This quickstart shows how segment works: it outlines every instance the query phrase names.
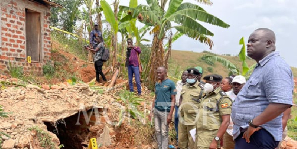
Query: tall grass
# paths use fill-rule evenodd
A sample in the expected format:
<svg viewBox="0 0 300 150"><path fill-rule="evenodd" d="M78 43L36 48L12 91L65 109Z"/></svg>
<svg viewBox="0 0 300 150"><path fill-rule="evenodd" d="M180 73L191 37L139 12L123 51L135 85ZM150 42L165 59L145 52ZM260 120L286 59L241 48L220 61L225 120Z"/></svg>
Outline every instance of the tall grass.
<svg viewBox="0 0 300 150"><path fill-rule="evenodd" d="M72 53L79 57L80 59L87 60L87 52L84 48L85 45L88 45L87 41L83 38L80 38L74 37L70 35L54 30L55 31L51 31L51 36L52 40L56 40L57 41L62 45L63 45L63 49L68 52Z"/></svg>
<svg viewBox="0 0 300 150"><path fill-rule="evenodd" d="M17 66L14 64L12 64L9 60L9 64L8 69L11 76L11 77L16 78L21 78L22 77L24 73L23 72L23 67L19 66Z"/></svg>

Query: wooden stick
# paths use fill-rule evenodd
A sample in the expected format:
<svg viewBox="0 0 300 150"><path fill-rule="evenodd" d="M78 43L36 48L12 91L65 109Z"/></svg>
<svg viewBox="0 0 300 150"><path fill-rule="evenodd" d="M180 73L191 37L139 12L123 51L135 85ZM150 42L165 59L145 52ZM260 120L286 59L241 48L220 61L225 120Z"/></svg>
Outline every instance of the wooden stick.
<svg viewBox="0 0 300 150"><path fill-rule="evenodd" d="M113 87L114 83L115 84L117 77L119 73L119 69L116 69L116 70L111 80L111 82L108 87L111 88L109 87Z"/></svg>
<svg viewBox="0 0 300 150"><path fill-rule="evenodd" d="M128 82L128 81L128 80L121 83L116 85L116 86L108 88L107 89L105 92L110 92L108 91L114 90L121 87L125 86Z"/></svg>

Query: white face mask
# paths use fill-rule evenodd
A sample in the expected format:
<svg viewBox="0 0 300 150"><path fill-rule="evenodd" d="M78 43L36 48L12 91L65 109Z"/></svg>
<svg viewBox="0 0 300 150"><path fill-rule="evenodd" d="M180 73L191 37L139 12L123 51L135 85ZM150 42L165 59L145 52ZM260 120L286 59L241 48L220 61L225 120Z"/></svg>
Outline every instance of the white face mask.
<svg viewBox="0 0 300 150"><path fill-rule="evenodd" d="M208 83L207 82L204 86L203 91L204 93L208 93L213 91L214 88L212 84Z"/></svg>

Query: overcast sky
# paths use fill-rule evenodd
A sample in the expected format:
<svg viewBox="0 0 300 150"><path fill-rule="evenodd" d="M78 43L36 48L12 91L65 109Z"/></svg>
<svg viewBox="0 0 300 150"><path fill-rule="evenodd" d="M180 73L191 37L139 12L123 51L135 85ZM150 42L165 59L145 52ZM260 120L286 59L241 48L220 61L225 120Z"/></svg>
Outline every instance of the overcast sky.
<svg viewBox="0 0 300 150"><path fill-rule="evenodd" d="M202 24L215 34L212 38L214 45L212 52L220 54L228 54L237 55L240 50L239 39L244 36L246 43L250 34L257 28L268 28L274 31L276 35L276 43L277 51L280 51L281 56L285 59L290 66L297 67L297 0L253 0L249 1L243 0L210 0L214 3L211 6L200 4L201 7L205 9L208 13L213 14L231 26L228 28L223 28L204 23ZM184 36L174 42L171 49L181 50L185 50L197 52L201 52L204 50L209 50L209 47L199 42ZM128 6L130 0L120 0L120 5L124 5ZM139 4L146 4L146 0L138 0ZM194 0L183 0L185 2L198 3ZM146 35L146 38L152 39L151 35ZM143 26L142 24L138 24L139 28ZM107 1L112 5L112 0Z"/></svg>

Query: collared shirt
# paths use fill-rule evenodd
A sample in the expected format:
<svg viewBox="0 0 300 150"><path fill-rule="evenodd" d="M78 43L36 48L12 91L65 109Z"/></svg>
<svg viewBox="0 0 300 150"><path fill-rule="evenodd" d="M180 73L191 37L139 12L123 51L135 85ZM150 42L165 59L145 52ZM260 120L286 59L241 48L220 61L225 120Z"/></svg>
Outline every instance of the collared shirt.
<svg viewBox="0 0 300 150"><path fill-rule="evenodd" d="M233 131L233 135L234 139L238 137L240 133L240 128L246 129L248 126L249 121L253 119L262 113L270 103L279 103L283 104L292 105L293 95L293 89L294 85L293 80L293 75L290 67L280 56L278 52L273 52L261 60L259 62L250 77L237 96L236 100L233 104L232 113L232 119L234 124ZM275 141L281 141L282 137L282 114L261 126L265 129L274 137Z"/></svg>
<svg viewBox="0 0 300 150"><path fill-rule="evenodd" d="M231 91L225 92L228 97L233 101L235 100L237 95L236 96L233 92L233 90L229 90Z"/></svg>
<svg viewBox="0 0 300 150"><path fill-rule="evenodd" d="M180 81L177 81L176 86L177 93L175 97L175 105L178 106L179 106L179 102L181 94L181 93L184 83L182 83L182 80L178 80Z"/></svg>
<svg viewBox="0 0 300 150"><path fill-rule="evenodd" d="M220 127L222 122L222 118L221 116L225 115L229 115L231 114L232 102L228 96L224 94L224 96L221 95L221 87L217 87L214 91L204 95L202 99L201 100L199 110L199 118L197 121L197 134L201 134L201 130L218 130Z"/></svg>
<svg viewBox="0 0 300 150"><path fill-rule="evenodd" d="M230 117L230 123L226 131L228 134L232 136L233 134L232 135L233 131L233 122L231 116ZM233 90L229 90L231 91L225 92L228 97L232 100L233 103L236 98L236 96L233 92Z"/></svg>
<svg viewBox="0 0 300 150"><path fill-rule="evenodd" d="M199 107L199 102L194 101L197 100L201 99L200 95L201 89L199 86L199 82L197 80L196 83L193 85L187 84L182 87L181 93L182 101L180 107L179 116L184 119L183 120L182 124L187 125L195 125L196 123L196 118ZM194 99L196 100L193 100Z"/></svg>
<svg viewBox="0 0 300 150"><path fill-rule="evenodd" d="M96 35L100 37L102 37L102 34L100 30L96 31L97 30L92 30L90 33L90 39L89 40L91 45L92 43L94 49L96 45L97 46L98 45L96 39Z"/></svg>
<svg viewBox="0 0 300 150"><path fill-rule="evenodd" d="M104 43L102 42L98 44L96 48L96 49L100 49L97 51L96 52L94 56L94 62L95 62L100 59L102 58L103 51L105 47L104 48Z"/></svg>
<svg viewBox="0 0 300 150"><path fill-rule="evenodd" d="M171 104L171 95L176 95L176 89L175 84L172 80L168 79L165 80L161 82L155 84L155 93L156 97L155 104L155 108L160 111L165 111L170 112Z"/></svg>
<svg viewBox="0 0 300 150"><path fill-rule="evenodd" d="M141 51L140 47L135 46L134 48L133 48L129 51L127 50L126 66L131 65L136 66L134 67L139 66L138 58L138 54L142 53L141 52Z"/></svg>

